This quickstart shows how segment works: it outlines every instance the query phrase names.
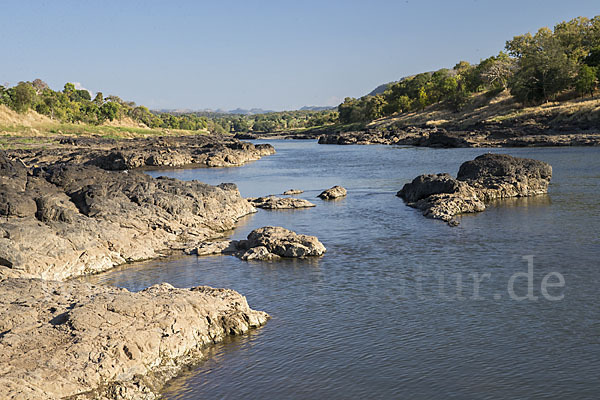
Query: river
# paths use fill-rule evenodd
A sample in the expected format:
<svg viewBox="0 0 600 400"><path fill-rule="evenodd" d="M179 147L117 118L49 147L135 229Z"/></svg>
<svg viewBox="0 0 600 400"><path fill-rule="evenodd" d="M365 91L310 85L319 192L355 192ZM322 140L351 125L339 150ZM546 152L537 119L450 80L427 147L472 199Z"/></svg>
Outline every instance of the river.
<svg viewBox="0 0 600 400"><path fill-rule="evenodd" d="M266 311L273 317L265 326L245 336L233 338L208 350L208 358L166 385L163 395L165 399L264 398L291 399L319 398L340 399L388 398L453 399L534 398L538 399L597 398L600 387L600 283L600 148L437 149L387 146L349 146L319 145L314 141L273 140L276 154L238 168L210 168L148 172L154 176L166 176L209 183L235 182L244 197L276 194L294 188L306 190L300 197L317 203L316 208L285 211L262 211L244 218L230 237L240 239L259 226L275 225L318 237L329 250L321 259L245 262L231 256L183 257L132 264L86 279L91 282L116 285L136 291L162 281L181 287L204 285L232 288L244 294L252 308ZM459 227L452 228L441 222L425 218L394 195L405 183L422 173L449 172L455 176L461 163L488 151L542 160L552 164L554 173L548 196L495 202L483 213L461 216ZM347 198L329 203L315 198L321 190L339 184L349 189Z"/></svg>

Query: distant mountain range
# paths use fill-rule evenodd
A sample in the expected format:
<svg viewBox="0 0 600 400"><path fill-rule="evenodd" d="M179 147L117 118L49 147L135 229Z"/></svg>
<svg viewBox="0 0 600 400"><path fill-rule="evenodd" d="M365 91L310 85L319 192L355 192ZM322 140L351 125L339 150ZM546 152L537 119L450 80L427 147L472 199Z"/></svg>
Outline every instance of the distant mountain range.
<svg viewBox="0 0 600 400"><path fill-rule="evenodd" d="M188 109L164 109L152 110L154 111L164 113L184 114L187 113L225 114L244 115L251 115L262 114L278 112L274 110L267 110L260 108L255 108L247 109L237 108L232 110L214 109L202 109L198 110ZM320 111L334 109L337 107L321 106L305 106L299 109L301 111Z"/></svg>

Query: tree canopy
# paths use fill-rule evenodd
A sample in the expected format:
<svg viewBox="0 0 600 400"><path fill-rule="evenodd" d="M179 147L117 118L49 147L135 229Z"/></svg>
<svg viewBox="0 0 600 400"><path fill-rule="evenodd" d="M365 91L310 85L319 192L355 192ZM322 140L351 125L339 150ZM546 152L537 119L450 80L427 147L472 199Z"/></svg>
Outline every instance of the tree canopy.
<svg viewBox="0 0 600 400"><path fill-rule="evenodd" d="M542 28L533 35L529 33L517 36L506 42L505 51L472 65L462 60L451 70L445 69L418 74L389 85L383 93L357 99L348 97L338 107L340 122L346 124L367 121L396 114L417 111L434 104L442 104L453 110L459 110L467 104L472 94L485 91L496 92L508 89L517 100L525 104L534 104L555 99L558 95L569 91L582 95L594 95L600 76L600 15L591 19L580 17L557 24L554 29Z"/></svg>

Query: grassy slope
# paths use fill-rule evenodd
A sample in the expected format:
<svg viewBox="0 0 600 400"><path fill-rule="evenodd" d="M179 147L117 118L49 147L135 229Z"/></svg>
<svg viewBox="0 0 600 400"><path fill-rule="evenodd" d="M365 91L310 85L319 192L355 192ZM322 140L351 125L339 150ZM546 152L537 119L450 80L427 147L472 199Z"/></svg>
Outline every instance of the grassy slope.
<svg viewBox="0 0 600 400"><path fill-rule="evenodd" d="M442 104L435 104L421 111L402 114L376 120L366 126L373 128L395 124L402 126L436 126L458 130L465 130L476 126L499 123L503 124L522 125L543 121L550 126L577 126L594 125L600 129L600 98L592 98L574 99L557 102L551 102L537 106L523 107L516 103L507 91L491 97L484 94L475 94L465 108L459 112L453 112Z"/></svg>
<svg viewBox="0 0 600 400"><path fill-rule="evenodd" d="M44 137L69 135L84 136L88 136L95 135L110 138L128 138L141 136L162 135L186 135L207 134L209 131L192 131L173 129L164 129L160 128L152 129L137 123L130 119L108 122L102 125L98 125L63 123L56 121L32 111L22 114L14 111L3 105L0 105L0 136Z"/></svg>

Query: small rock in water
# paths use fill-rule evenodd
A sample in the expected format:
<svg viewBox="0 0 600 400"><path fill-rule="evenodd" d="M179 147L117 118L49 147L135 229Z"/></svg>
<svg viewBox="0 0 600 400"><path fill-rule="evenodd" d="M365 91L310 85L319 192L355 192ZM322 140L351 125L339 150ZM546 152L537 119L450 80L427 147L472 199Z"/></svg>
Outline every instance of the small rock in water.
<svg viewBox="0 0 600 400"><path fill-rule="evenodd" d="M283 195L295 195L304 193L304 191L303 190L295 189L291 189L284 192L283 191Z"/></svg>
<svg viewBox="0 0 600 400"><path fill-rule="evenodd" d="M268 197L248 198L246 199L254 206L259 208L268 209L293 209L302 208L315 207L315 204L303 199L293 198L282 198L274 196L266 196Z"/></svg>
<svg viewBox="0 0 600 400"><path fill-rule="evenodd" d="M247 240L239 242L238 247L242 249L248 249L241 256L242 259L252 256L256 259L273 259L275 255L279 257L302 258L312 256L320 256L324 254L326 249L316 236L312 236L299 234L281 227L277 227L267 226L253 231L248 235ZM264 247L268 253L263 250L252 250L260 247ZM252 253L248 254L249 250Z"/></svg>
<svg viewBox="0 0 600 400"><path fill-rule="evenodd" d="M235 241L210 242L201 244L194 252L198 255L221 254L233 254L244 260L276 260L282 258L301 258L319 256L323 255L326 251L324 245L314 236L298 234L290 230L280 227L268 226L254 230L247 236L247 240Z"/></svg>
<svg viewBox="0 0 600 400"><path fill-rule="evenodd" d="M316 197L318 197L325 200L337 199L338 198L345 197L347 194L347 190L344 188L340 186L337 185L333 187L324 191L320 194Z"/></svg>

